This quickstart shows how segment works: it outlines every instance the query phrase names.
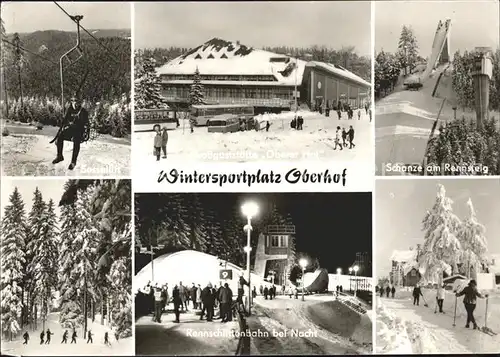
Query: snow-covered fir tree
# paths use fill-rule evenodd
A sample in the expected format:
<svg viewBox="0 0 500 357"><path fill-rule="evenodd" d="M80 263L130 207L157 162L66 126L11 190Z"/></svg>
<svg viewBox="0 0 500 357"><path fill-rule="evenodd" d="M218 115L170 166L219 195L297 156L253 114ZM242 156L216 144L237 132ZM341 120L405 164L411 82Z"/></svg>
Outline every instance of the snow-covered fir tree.
<svg viewBox="0 0 500 357"><path fill-rule="evenodd" d="M58 273L59 291L61 298L60 322L63 328L75 328L81 325L83 321L82 309L80 302L81 298L78 294L77 285L76 287L78 273L75 266L76 252L77 247L74 241L78 232L79 226L78 222L76 202L61 206L60 242L59 245L59 264Z"/></svg>
<svg viewBox="0 0 500 357"><path fill-rule="evenodd" d="M132 335L132 314L131 305L132 301L131 294L132 285L131 272L132 267L130 250L128 256L121 257L113 262L108 277L108 295L111 301L111 325L120 338L128 337ZM122 232L114 234L113 241L128 240L132 240L132 230L130 222Z"/></svg>
<svg viewBox="0 0 500 357"><path fill-rule="evenodd" d="M28 219L26 243L26 253L25 257L26 261L25 268L25 277L24 288L27 294L26 306L28 313L28 320L32 319L34 312L34 306L37 300L37 296L35 292L35 287L37 283L35 276L37 269L38 271L36 256L44 253L39 250L40 243L44 241L45 237L43 237L46 218L46 204L43 200L42 194L37 186L33 194L33 204Z"/></svg>
<svg viewBox="0 0 500 357"><path fill-rule="evenodd" d="M426 212L423 222L423 230L425 231L424 242L419 260L419 265L420 271L425 279L429 281L440 281L444 272L449 275L457 272L457 267L460 262L461 246L458 236L460 232L461 225L461 221L453 212L452 206L453 202L450 198L446 196L446 191L444 186L439 184L436 200L431 210Z"/></svg>
<svg viewBox="0 0 500 357"><path fill-rule="evenodd" d="M80 290L81 295L83 295L83 307L88 306L89 302L97 299L98 293L95 280L96 276L97 258L97 248L101 238L101 234L95 227L93 218L90 212L90 196L94 187L90 187L85 191L80 193L76 202L76 220L78 223L76 236L74 238L73 246L75 250L74 263L73 267L74 271L75 284Z"/></svg>
<svg viewBox="0 0 500 357"><path fill-rule="evenodd" d="M22 296L22 290L20 286L23 279L23 266L25 262L25 256L24 252L26 227L26 220L23 200L17 188L15 188L9 200L9 204L5 208L2 223L1 258L1 311L2 333L10 339L20 332L20 323L23 297Z"/></svg>
<svg viewBox="0 0 500 357"><path fill-rule="evenodd" d="M189 240L190 238L190 249L201 251L206 251L206 225L203 208L202 208L200 200L199 195L195 194L189 195L183 196L184 201L187 208L186 211L185 220L190 229Z"/></svg>
<svg viewBox="0 0 500 357"><path fill-rule="evenodd" d="M458 237L462 248L462 269L467 277L471 278L471 270L476 274L481 271L482 264L487 262L487 254L488 250L486 237L485 236L486 228L478 221L474 207L471 199L469 198L467 204L469 211L468 217L464 220Z"/></svg>
<svg viewBox="0 0 500 357"><path fill-rule="evenodd" d="M201 83L201 77L198 68L196 68L192 85L190 87L189 98L189 102L191 105L204 104L204 88L202 84Z"/></svg>
<svg viewBox="0 0 500 357"><path fill-rule="evenodd" d="M398 45L398 57L401 67L405 69L405 75L411 73L416 66L418 59L418 46L416 38L411 27L404 25L402 29Z"/></svg>
<svg viewBox="0 0 500 357"><path fill-rule="evenodd" d="M136 68L136 77L134 86L135 88L134 103L136 109L148 109L161 108L165 107L165 102L161 94L161 81L160 77L156 72L156 61L152 58L143 58Z"/></svg>
<svg viewBox="0 0 500 357"><path fill-rule="evenodd" d="M59 255L58 248L58 236L57 217L53 200L51 199L48 203L45 212L43 226L40 235L41 239L36 240L37 244L34 248L33 269L33 275L35 283L34 290L34 295L41 304L42 320L46 321L49 310L53 297L53 292L57 287L57 263Z"/></svg>

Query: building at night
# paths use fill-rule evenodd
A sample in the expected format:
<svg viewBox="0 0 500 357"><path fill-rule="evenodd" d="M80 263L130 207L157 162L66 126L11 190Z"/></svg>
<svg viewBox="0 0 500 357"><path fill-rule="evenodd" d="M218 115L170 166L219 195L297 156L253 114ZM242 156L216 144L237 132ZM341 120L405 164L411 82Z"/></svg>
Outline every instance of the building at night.
<svg viewBox="0 0 500 357"><path fill-rule="evenodd" d="M255 256L254 273L264 279L274 276L274 283L278 285L282 285L286 284L290 270L289 262L290 252L290 242L295 232L295 226L291 225L269 225L264 232L259 234L258 242Z"/></svg>
<svg viewBox="0 0 500 357"><path fill-rule="evenodd" d="M372 276L372 259L371 255L367 252L358 252L357 251L356 256L354 263L350 266L358 266L359 268L357 275L362 276Z"/></svg>
<svg viewBox="0 0 500 357"><path fill-rule="evenodd" d="M347 103L355 108L361 106L370 99L371 87L370 83L351 72L336 64L314 61L306 61L258 49L254 49L241 44L214 38L163 65L157 69L162 85L162 93L168 104L174 107L183 107L187 106L190 87L193 82L195 71L199 71L204 90L206 104L245 104L254 106L257 112L259 108L272 111L289 110L295 107L295 94L299 106L313 109L319 107L335 107L340 103Z"/></svg>

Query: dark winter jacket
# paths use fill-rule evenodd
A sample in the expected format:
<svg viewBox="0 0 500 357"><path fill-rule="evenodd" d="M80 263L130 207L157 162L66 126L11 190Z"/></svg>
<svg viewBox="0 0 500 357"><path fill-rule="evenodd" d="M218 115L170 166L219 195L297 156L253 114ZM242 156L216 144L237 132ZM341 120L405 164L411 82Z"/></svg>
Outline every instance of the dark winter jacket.
<svg viewBox="0 0 500 357"><path fill-rule="evenodd" d="M162 131L162 146L166 146L168 142L168 133L166 128L165 127Z"/></svg>
<svg viewBox="0 0 500 357"><path fill-rule="evenodd" d="M175 305L179 305L181 302L180 294L180 290L179 290L178 286L173 287L172 296L174 304Z"/></svg>
<svg viewBox="0 0 500 357"><path fill-rule="evenodd" d="M347 133L349 137L349 140L352 141L353 141L354 137L354 129L352 128L351 127Z"/></svg>
<svg viewBox="0 0 500 357"><path fill-rule="evenodd" d="M482 296L475 287L467 286L462 291L457 294L458 297L464 295L465 295L463 301L466 304L476 304L477 300L477 297L483 298L483 294Z"/></svg>
<svg viewBox="0 0 500 357"><path fill-rule="evenodd" d="M345 140L347 136L347 133L344 128L342 131L342 139L344 139Z"/></svg>
<svg viewBox="0 0 500 357"><path fill-rule="evenodd" d="M423 296L423 295L421 291L420 287L415 287L413 290L413 296L415 297L419 296Z"/></svg>
<svg viewBox="0 0 500 357"><path fill-rule="evenodd" d="M190 290L190 293L192 301L196 301L196 293L197 289L194 285Z"/></svg>
<svg viewBox="0 0 500 357"><path fill-rule="evenodd" d="M203 304L209 306L213 306L215 302L215 297L213 293L211 288L207 287L205 287L202 291L202 300Z"/></svg>
<svg viewBox="0 0 500 357"><path fill-rule="evenodd" d="M228 287L223 287L220 289L219 298L220 302L223 303L231 303L232 301L233 295L232 290Z"/></svg>

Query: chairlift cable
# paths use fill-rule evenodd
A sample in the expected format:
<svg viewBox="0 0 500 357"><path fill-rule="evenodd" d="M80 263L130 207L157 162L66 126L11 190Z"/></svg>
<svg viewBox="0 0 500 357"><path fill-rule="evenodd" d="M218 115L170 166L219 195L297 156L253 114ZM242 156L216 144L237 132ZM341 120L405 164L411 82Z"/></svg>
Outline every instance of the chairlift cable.
<svg viewBox="0 0 500 357"><path fill-rule="evenodd" d="M12 46L20 49L21 50L36 56L44 60L52 63L53 64L58 65L58 63L47 58L29 50L21 46L19 46L5 39L2 39L2 41Z"/></svg>
<svg viewBox="0 0 500 357"><path fill-rule="evenodd" d="M111 50L110 50L99 40L91 33L85 28L80 24L79 23L80 28L84 31L92 38L103 48L107 51L110 56L111 59L115 62L117 62L115 58L111 56L112 52ZM59 7L70 19L76 23L78 23L77 20L75 20L74 16L70 15L64 8L55 1L53 1L55 5Z"/></svg>

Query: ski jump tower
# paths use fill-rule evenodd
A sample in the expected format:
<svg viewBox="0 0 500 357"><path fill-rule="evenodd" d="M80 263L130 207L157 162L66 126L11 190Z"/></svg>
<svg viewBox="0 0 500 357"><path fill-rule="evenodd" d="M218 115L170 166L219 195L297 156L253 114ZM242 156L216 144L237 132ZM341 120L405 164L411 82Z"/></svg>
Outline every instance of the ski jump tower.
<svg viewBox="0 0 500 357"><path fill-rule="evenodd" d="M265 279L269 279L278 285L283 285L287 282L290 269L289 265L290 249L291 240L295 232L295 225L269 225L263 233L260 233L255 257L254 270L255 274Z"/></svg>
<svg viewBox="0 0 500 357"><path fill-rule="evenodd" d="M451 21L452 20L448 19L443 22L440 20L437 27L434 38L430 56L425 70L422 75L421 80L422 82L426 80L430 75L434 69L440 65L447 64L450 62L450 50L449 52L450 34Z"/></svg>

